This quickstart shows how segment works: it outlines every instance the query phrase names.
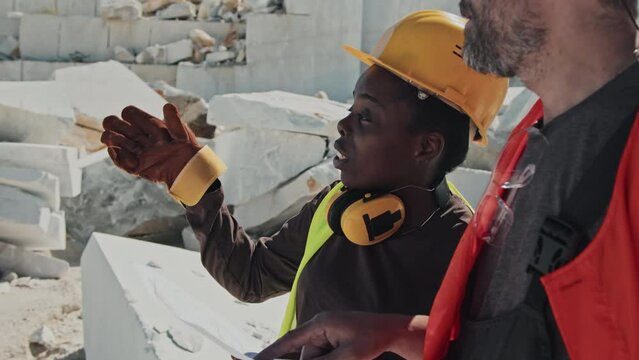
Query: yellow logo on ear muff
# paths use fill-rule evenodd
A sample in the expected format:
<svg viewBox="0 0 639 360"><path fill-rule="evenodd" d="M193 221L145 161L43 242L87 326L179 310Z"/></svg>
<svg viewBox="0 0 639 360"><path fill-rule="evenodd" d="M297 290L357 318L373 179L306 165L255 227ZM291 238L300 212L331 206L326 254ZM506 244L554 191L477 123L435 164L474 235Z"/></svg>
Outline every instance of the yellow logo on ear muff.
<svg viewBox="0 0 639 360"><path fill-rule="evenodd" d="M385 240L397 232L405 220L405 210L404 205L400 198L392 194L374 194L352 190L345 190L330 205L327 216L327 222L334 233L345 236L350 241L356 244L364 246L373 245Z"/></svg>

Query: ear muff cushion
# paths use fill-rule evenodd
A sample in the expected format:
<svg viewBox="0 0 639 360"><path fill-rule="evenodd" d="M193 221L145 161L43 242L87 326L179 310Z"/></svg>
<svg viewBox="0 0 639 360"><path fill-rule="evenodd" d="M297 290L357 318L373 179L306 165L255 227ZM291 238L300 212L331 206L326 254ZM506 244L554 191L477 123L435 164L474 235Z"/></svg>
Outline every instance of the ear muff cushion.
<svg viewBox="0 0 639 360"><path fill-rule="evenodd" d="M341 226L341 219L342 215L347 208L354 203L358 201L364 197L366 193L361 191L355 191L347 190L338 197L332 204L329 209L327 217L328 224L331 229L335 234L344 236Z"/></svg>

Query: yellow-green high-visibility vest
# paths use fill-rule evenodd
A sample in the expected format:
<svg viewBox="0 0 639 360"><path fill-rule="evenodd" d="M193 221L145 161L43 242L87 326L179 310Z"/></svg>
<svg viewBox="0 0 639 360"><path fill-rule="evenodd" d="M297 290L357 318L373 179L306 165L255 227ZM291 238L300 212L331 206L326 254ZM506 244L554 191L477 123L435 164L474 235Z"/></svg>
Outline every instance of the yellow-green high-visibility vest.
<svg viewBox="0 0 639 360"><path fill-rule="evenodd" d="M288 303L281 326L279 336L283 336L292 329L296 327L296 302L297 284L301 273L308 262L315 254L334 233L330 228L327 220L328 208L333 198L340 193L344 186L343 182L339 182L333 187L320 203L315 212L310 225L305 248L304 254L299 266L292 286ZM468 207L472 210L471 206L468 202L455 187L452 183L448 181L448 185L452 193L461 198Z"/></svg>

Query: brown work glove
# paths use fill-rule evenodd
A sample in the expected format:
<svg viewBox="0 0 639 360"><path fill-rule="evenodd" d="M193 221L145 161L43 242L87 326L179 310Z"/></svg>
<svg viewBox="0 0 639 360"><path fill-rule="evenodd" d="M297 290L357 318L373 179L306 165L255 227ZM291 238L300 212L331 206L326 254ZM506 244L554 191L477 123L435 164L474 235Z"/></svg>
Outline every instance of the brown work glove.
<svg viewBox="0 0 639 360"><path fill-rule="evenodd" d="M165 122L158 119L134 106L128 106L121 112L122 120L116 116L106 117L103 122L104 132L100 140L108 147L108 153L116 166L133 175L139 176L154 182L164 183L170 188L178 175L189 161L202 147L197 143L196 136L180 118L176 106L167 103L163 108Z"/></svg>

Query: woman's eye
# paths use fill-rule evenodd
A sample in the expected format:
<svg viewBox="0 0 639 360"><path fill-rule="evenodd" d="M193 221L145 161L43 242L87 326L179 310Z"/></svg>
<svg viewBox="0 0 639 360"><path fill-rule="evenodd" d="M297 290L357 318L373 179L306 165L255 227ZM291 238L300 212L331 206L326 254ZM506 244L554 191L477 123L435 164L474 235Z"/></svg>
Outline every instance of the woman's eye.
<svg viewBox="0 0 639 360"><path fill-rule="evenodd" d="M366 112L362 112L364 113L359 113L357 114L358 118L359 121L364 122L370 122L371 120L369 114Z"/></svg>
<svg viewBox="0 0 639 360"><path fill-rule="evenodd" d="M355 115L358 121L363 122L370 122L370 119L367 113L361 113L354 111L354 107L352 107L348 109L348 111Z"/></svg>

